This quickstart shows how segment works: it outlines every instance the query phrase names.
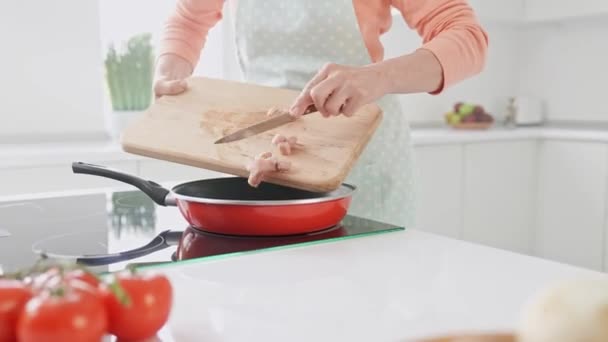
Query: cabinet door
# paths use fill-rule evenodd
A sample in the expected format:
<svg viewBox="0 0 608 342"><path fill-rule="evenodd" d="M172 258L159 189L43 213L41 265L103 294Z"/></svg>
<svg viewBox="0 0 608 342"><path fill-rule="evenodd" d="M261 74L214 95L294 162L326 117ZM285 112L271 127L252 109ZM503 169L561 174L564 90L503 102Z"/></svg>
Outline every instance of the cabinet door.
<svg viewBox="0 0 608 342"><path fill-rule="evenodd" d="M604 233L603 231L604 240L603 255L604 253L603 268L603 272L608 272L608 173L607 172L605 181L606 190L604 200ZM606 153L608 153L608 145L606 148ZM605 159L608 161L608 154ZM608 164L606 171L608 172Z"/></svg>
<svg viewBox="0 0 608 342"><path fill-rule="evenodd" d="M513 22L522 22L524 18L524 0L469 0L468 2L475 12L476 16L483 22L504 22L508 23ZM394 17L401 18L401 14L397 9L393 8L392 13Z"/></svg>
<svg viewBox="0 0 608 342"><path fill-rule="evenodd" d="M469 3L476 13L482 22L519 22L523 21L524 13L524 0L469 0Z"/></svg>
<svg viewBox="0 0 608 342"><path fill-rule="evenodd" d="M221 177L227 175L203 169L161 160L147 159L138 161L139 176L158 182L183 182L202 179Z"/></svg>
<svg viewBox="0 0 608 342"><path fill-rule="evenodd" d="M605 144L561 141L545 141L541 147L538 230L535 239L535 251L538 256L593 269L600 270L602 266L603 252L603 236L606 183L606 167L608 152Z"/></svg>
<svg viewBox="0 0 608 342"><path fill-rule="evenodd" d="M466 145L464 152L464 205L463 238L470 241L522 253L529 253L534 219L537 184L536 180L538 144L535 140L511 142L492 142Z"/></svg>
<svg viewBox="0 0 608 342"><path fill-rule="evenodd" d="M108 187L123 187L128 186L121 182L114 180L96 176L88 175L74 174L71 168L71 164L67 163L63 165L51 165L28 167L21 167L0 169L0 179L2 179L2 185L0 188L0 196L9 195L77 190L86 189ZM98 164L117 169L129 173L136 174L136 163L133 161L117 161L109 162L99 161Z"/></svg>
<svg viewBox="0 0 608 342"><path fill-rule="evenodd" d="M542 0L526 0L525 5L525 17L527 21L553 21L586 16L591 16L608 13L608 1L604 0L590 0L568 1Z"/></svg>
<svg viewBox="0 0 608 342"><path fill-rule="evenodd" d="M415 146L415 177L417 202L416 207L416 228L422 230L452 237L460 237L462 204L461 198L462 192L462 149L459 145L441 146Z"/></svg>

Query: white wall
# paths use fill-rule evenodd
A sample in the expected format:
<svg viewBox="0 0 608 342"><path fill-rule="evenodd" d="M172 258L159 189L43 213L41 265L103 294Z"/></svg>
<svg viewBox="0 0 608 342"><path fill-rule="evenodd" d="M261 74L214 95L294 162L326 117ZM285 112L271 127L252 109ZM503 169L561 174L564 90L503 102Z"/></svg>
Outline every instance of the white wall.
<svg viewBox="0 0 608 342"><path fill-rule="evenodd" d="M101 27L101 38L104 52L109 43L123 41L132 35L143 32L151 32L153 37L153 42L157 47L166 19L173 12L176 0L165 0L152 3L148 0L101 0L100 5ZM200 61L195 71L196 74L211 77L222 77L222 28L223 24L219 24L209 32L208 39Z"/></svg>
<svg viewBox="0 0 608 342"><path fill-rule="evenodd" d="M2 44L0 56L0 74L3 80L0 84L0 143L13 143L79 139L106 139L104 114L110 108L104 80L103 60L106 49L111 41L119 45L133 35L142 32L151 32L156 43L165 21L174 7L175 0L152 2L145 0L64 0L44 1L22 0L2 0L0 4L0 40ZM218 26L210 32L206 49L196 70L196 74L214 77L222 77L222 27Z"/></svg>
<svg viewBox="0 0 608 342"><path fill-rule="evenodd" d="M606 17L600 18L584 17L586 18L559 23L551 23L527 26L522 45L522 50L526 57L521 60L519 87L522 93L540 97L545 100L548 120L561 120L608 121L608 106L606 105L608 72L608 21Z"/></svg>
<svg viewBox="0 0 608 342"><path fill-rule="evenodd" d="M0 143L41 140L45 138L64 139L75 137L99 138L105 135L104 112L109 108L103 80L102 58L109 41L124 41L133 34L145 31L152 32L156 41L176 0L156 2L152 5L149 0L57 0L53 1L7 0L0 2L0 38L3 44L0 60L0 72L7 81L0 84L2 103L0 110ZM401 96L404 110L413 123L443 122L443 115L457 101L469 101L482 104L499 119L503 117L506 98L519 93L540 96L548 103L548 118L552 120L608 120L608 106L604 106L605 88L604 83L608 76L604 61L608 59L608 21L603 18L573 20L560 24L551 23L527 25L500 19L502 15L511 18L517 16L494 5L512 8L513 4L506 0L490 4L477 0L476 4L483 24L490 36L488 63L482 74L455 86L439 96L423 94ZM229 21L227 15L225 20L212 30L195 74L214 77L239 78ZM399 16L395 16L392 29L383 38L387 58L412 51L420 45L420 37L406 26Z"/></svg>
<svg viewBox="0 0 608 342"><path fill-rule="evenodd" d="M521 35L520 30L514 25L491 23L482 23L488 32L490 40L486 69L480 74L448 89L442 94L435 96L424 94L405 95L401 96L403 109L411 122L443 122L443 115L452 108L453 104L460 101L468 101L483 105L493 115L497 118L503 118L505 111L506 99L517 92L518 44ZM382 39L386 49L386 57L388 58L413 51L420 46L420 39L415 31L410 30L401 18L395 17L392 28Z"/></svg>
<svg viewBox="0 0 608 342"><path fill-rule="evenodd" d="M0 95L2 105L0 109L0 142L17 138L31 139L35 135L41 136L61 132L65 135L76 134L102 135L104 123L100 114L102 110L101 71L99 60L100 51L97 1L67 0L42 1L24 0L2 0L0 4L0 40L2 44L0 56L0 74L2 78L0 85Z"/></svg>
<svg viewBox="0 0 608 342"><path fill-rule="evenodd" d="M484 27L488 30L491 39L487 67L482 73L451 88L441 95L433 96L426 94L415 94L401 96L403 110L412 123L444 122L443 114L452 108L453 104L460 101L470 101L483 105L497 118L503 117L506 106L506 99L516 93L518 82L517 78L520 32L516 25L489 23L483 23ZM391 30L381 37L385 49L385 59L411 52L420 47L421 39L415 31L408 28L404 21L398 16L394 16ZM233 44L230 25L223 26L226 46L224 62L226 78L240 80L241 76L239 72ZM230 16L226 16L225 21L231 20Z"/></svg>

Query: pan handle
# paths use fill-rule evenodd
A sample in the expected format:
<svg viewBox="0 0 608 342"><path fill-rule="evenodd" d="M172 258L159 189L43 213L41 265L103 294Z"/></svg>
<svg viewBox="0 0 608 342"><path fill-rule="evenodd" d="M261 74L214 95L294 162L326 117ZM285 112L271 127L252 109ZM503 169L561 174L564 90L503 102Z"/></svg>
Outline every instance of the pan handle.
<svg viewBox="0 0 608 342"><path fill-rule="evenodd" d="M177 245L182 235L182 232L168 230L163 232L162 232L147 244L138 248L123 252L105 255L86 255L77 258L76 262L79 264L89 266L102 266L134 259L140 257L162 250L170 246Z"/></svg>
<svg viewBox="0 0 608 342"><path fill-rule="evenodd" d="M170 194L170 191L158 184L152 181L143 179L130 174L103 166L80 162L76 162L72 163L72 171L77 174L86 174L99 176L116 180L135 186L149 196L153 201L162 206L175 205L175 202Z"/></svg>

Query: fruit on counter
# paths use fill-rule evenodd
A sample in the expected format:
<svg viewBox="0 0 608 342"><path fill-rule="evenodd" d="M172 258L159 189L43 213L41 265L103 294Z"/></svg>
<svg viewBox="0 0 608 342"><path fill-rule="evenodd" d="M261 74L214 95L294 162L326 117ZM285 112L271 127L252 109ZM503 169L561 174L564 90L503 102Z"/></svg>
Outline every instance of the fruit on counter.
<svg viewBox="0 0 608 342"><path fill-rule="evenodd" d="M464 123L470 123L478 121L475 115L467 115L469 116L465 116L461 121Z"/></svg>
<svg viewBox="0 0 608 342"><path fill-rule="evenodd" d="M453 108L453 111L457 113L460 111L460 107L464 104L461 102L459 102L455 104Z"/></svg>
<svg viewBox="0 0 608 342"><path fill-rule="evenodd" d="M608 341L608 280L604 279L582 280L565 282L544 290L524 307L521 324L518 330L518 342L561 342L584 341L593 342Z"/></svg>
<svg viewBox="0 0 608 342"><path fill-rule="evenodd" d="M494 122L494 118L488 113L485 110L481 105L477 105L468 103L459 102L454 105L454 111L445 114L445 121L450 125L457 125L461 123L490 123Z"/></svg>
<svg viewBox="0 0 608 342"><path fill-rule="evenodd" d="M459 106L458 114L463 117L466 116L473 114L475 106L476 105L465 103L464 103Z"/></svg>
<svg viewBox="0 0 608 342"><path fill-rule="evenodd" d="M114 280L124 291L129 300L123 301L111 291L106 291L106 302L109 320L109 332L123 340L132 341L140 341L154 337L168 319L172 303L172 289L169 280L164 276L157 274L148 274L140 275L127 272L114 275Z"/></svg>
<svg viewBox="0 0 608 342"><path fill-rule="evenodd" d="M478 105L476 105L473 110L473 114L477 116L481 115L486 112L485 111L483 107Z"/></svg>
<svg viewBox="0 0 608 342"><path fill-rule="evenodd" d="M453 125L459 124L461 121L461 117L456 113L451 112L453 113L447 113L446 116L446 120L448 124Z"/></svg>
<svg viewBox="0 0 608 342"><path fill-rule="evenodd" d="M168 278L160 274L140 273L133 270L102 278L84 267L78 265L54 263L45 258L31 267L9 275L0 276L0 342L43 341L99 341L106 335L113 333L119 340L138 341L153 339L168 319L172 304L172 288Z"/></svg>
<svg viewBox="0 0 608 342"><path fill-rule="evenodd" d="M456 113L453 112L448 112L444 114L444 118L446 123L449 123L450 117Z"/></svg>
<svg viewBox="0 0 608 342"><path fill-rule="evenodd" d="M475 115L475 122L493 122L494 120L492 116L486 113L483 113L479 115Z"/></svg>

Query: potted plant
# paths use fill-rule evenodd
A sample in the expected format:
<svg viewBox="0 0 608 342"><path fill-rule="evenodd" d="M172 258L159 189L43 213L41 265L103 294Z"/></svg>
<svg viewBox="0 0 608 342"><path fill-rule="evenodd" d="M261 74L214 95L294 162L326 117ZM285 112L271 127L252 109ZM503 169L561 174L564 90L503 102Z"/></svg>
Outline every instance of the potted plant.
<svg viewBox="0 0 608 342"><path fill-rule="evenodd" d="M111 104L111 110L108 116L109 130L113 138L118 138L123 130L128 124L151 104L152 98L154 55L151 40L151 34L145 33L130 38L122 51L117 51L113 44L109 46L105 61L105 78Z"/></svg>

